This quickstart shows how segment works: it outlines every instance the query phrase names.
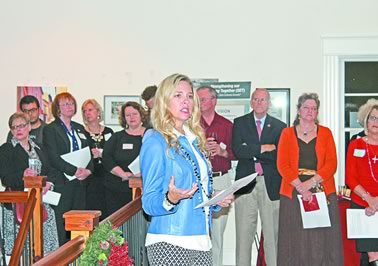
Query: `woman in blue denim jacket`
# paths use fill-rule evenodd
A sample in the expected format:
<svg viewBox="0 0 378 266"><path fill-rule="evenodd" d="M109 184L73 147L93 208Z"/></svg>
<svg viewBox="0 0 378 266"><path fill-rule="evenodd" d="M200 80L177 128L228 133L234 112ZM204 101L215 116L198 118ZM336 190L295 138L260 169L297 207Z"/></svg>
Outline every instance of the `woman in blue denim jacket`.
<svg viewBox="0 0 378 266"><path fill-rule="evenodd" d="M152 217L146 240L147 251L150 265L212 265L211 244L209 234L212 212L231 203L233 197L228 197L215 206L196 208L196 206L212 197L212 173L205 146L205 137L200 124L199 102L189 78L180 74L173 74L162 81L155 96L155 102L151 115L151 119L154 129L145 136L140 155L141 168L143 183L143 191L142 202L144 211Z"/></svg>

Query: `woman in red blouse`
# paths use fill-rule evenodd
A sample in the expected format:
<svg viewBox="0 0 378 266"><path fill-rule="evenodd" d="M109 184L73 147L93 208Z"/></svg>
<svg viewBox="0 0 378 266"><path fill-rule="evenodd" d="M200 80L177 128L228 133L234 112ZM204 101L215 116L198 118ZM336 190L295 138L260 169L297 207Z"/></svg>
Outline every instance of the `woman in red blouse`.
<svg viewBox="0 0 378 266"><path fill-rule="evenodd" d="M367 103L360 107L358 115L359 120L364 126L366 136L352 141L349 145L348 149L346 167L346 182L353 192L351 208L365 209L365 215L370 216L374 215L378 210L378 101L374 99L370 99ZM369 257L369 265L378 265L378 239L368 238L370 239L357 239L356 244L358 252L367 252Z"/></svg>

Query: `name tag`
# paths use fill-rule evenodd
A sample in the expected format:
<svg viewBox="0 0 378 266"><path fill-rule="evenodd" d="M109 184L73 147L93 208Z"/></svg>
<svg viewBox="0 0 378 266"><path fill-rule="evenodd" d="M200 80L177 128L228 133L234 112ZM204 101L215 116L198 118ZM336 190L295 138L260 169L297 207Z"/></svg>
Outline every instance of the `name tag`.
<svg viewBox="0 0 378 266"><path fill-rule="evenodd" d="M133 144L129 143L124 143L122 149L133 149Z"/></svg>
<svg viewBox="0 0 378 266"><path fill-rule="evenodd" d="M353 155L356 157L360 157L360 158L364 157L364 156L366 152L366 150L364 149L355 149Z"/></svg>
<svg viewBox="0 0 378 266"><path fill-rule="evenodd" d="M78 133L79 137L82 139L87 139L85 135L86 134L81 133Z"/></svg>

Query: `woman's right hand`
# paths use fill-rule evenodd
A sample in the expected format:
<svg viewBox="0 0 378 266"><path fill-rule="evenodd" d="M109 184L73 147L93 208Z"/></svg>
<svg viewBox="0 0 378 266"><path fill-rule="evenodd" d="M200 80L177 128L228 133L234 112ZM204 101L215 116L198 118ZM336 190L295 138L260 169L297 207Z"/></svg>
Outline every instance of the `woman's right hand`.
<svg viewBox="0 0 378 266"><path fill-rule="evenodd" d="M194 193L198 190L198 186L197 183L194 183L190 189L181 189L177 188L174 184L174 176L171 176L171 179L168 188L168 197L171 202L176 203L183 199L189 198L193 196Z"/></svg>
<svg viewBox="0 0 378 266"><path fill-rule="evenodd" d="M27 176L37 176L37 172L34 170L30 168L26 168L24 171L24 174L22 175Z"/></svg>
<svg viewBox="0 0 378 266"><path fill-rule="evenodd" d="M92 148L91 151L93 155L93 157L94 159L99 158L103 157L102 156L103 149L99 148Z"/></svg>
<svg viewBox="0 0 378 266"><path fill-rule="evenodd" d="M375 211L374 212L372 215L377 211L378 211L378 197L373 197L369 195L366 197L366 201L369 205L368 209L369 208L370 208Z"/></svg>

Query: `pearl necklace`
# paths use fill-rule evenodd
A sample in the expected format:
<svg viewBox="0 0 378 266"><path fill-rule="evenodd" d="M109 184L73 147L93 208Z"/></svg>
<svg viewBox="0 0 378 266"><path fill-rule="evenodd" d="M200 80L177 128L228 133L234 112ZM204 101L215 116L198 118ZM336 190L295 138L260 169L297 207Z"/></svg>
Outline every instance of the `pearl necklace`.
<svg viewBox="0 0 378 266"><path fill-rule="evenodd" d="M366 138L366 141L365 141L367 153L368 158L368 162L371 174L371 176L376 183L378 183L378 181L375 176L374 174L372 165L371 160L368 144L368 138ZM374 165L378 159L375 154L374 157L371 159L374 161Z"/></svg>

